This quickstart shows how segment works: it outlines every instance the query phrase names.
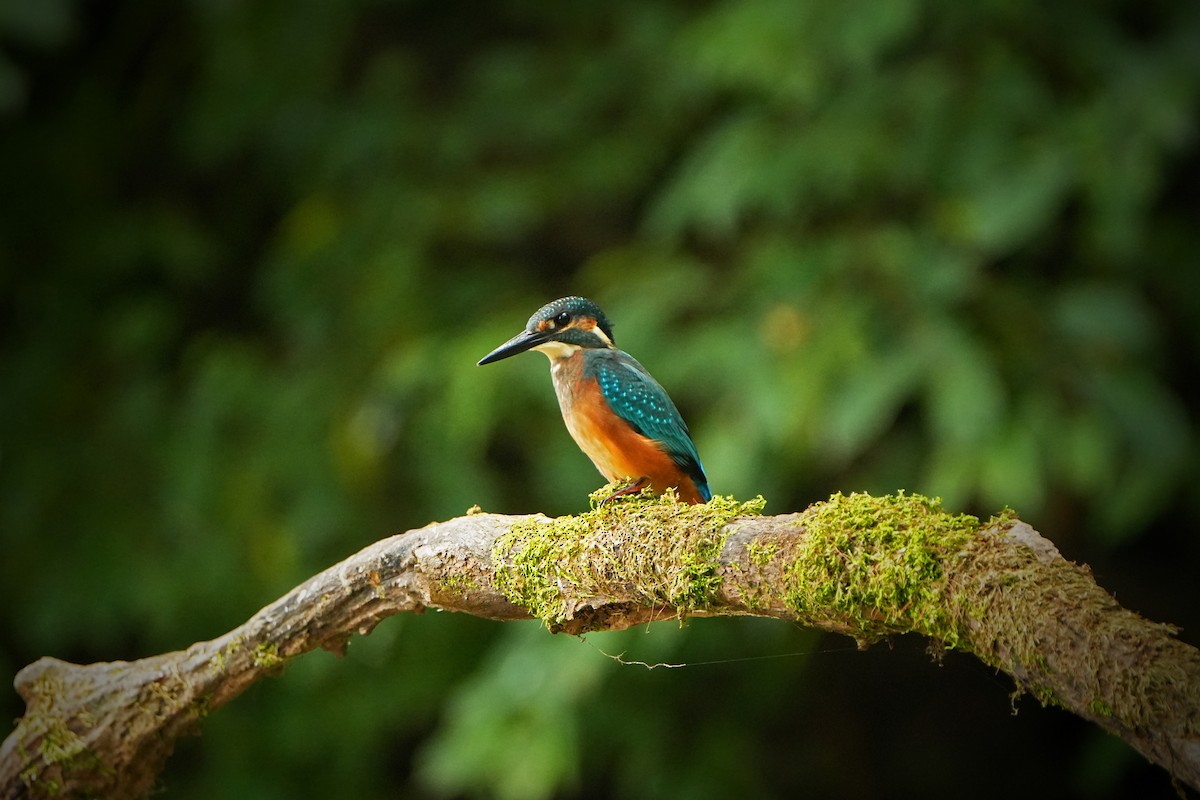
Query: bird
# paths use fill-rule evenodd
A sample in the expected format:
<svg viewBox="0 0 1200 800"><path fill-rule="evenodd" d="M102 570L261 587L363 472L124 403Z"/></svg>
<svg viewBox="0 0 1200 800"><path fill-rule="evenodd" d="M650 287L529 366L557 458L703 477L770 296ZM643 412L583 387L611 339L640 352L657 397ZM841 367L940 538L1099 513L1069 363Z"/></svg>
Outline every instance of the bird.
<svg viewBox="0 0 1200 800"><path fill-rule="evenodd" d="M678 500L693 504L706 503L713 497L695 445L680 413L664 389L636 359L616 347L611 322L594 302L582 296L566 296L544 305L531 316L522 331L478 361L480 367L534 349L549 357L552 380L566 427L579 447L609 482L632 482L602 500L601 505L619 496L638 492L649 486L659 496L673 486Z"/></svg>

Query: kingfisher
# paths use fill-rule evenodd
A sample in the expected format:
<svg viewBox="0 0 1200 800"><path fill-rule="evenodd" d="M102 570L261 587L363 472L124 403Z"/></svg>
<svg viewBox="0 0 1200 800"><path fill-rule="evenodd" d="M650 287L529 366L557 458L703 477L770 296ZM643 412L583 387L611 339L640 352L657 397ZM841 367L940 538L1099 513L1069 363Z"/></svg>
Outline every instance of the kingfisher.
<svg viewBox="0 0 1200 800"><path fill-rule="evenodd" d="M692 504L707 502L712 496L699 456L684 420L664 389L637 360L615 346L611 323L596 304L581 296L569 296L548 303L531 316L524 330L477 362L481 366L530 350L537 350L549 357L552 380L566 427L578 445L609 482L633 481L603 501L650 487L659 495L674 486L678 498Z"/></svg>

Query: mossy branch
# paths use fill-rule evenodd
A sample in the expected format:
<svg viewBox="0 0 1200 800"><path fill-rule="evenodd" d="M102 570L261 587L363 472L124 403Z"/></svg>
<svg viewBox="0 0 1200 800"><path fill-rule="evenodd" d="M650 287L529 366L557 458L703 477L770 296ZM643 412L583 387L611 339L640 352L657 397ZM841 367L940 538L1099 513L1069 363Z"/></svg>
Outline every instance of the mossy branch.
<svg viewBox="0 0 1200 800"><path fill-rule="evenodd" d="M776 617L851 636L864 645L890 635L913 632L929 637L934 647L959 649L1012 676L1018 689L1074 712L1119 736L1185 784L1200 789L1200 651L1175 639L1173 627L1149 622L1117 605L1084 568L1065 561L1048 541L1010 512L988 521L945 512L935 500L902 494L882 498L837 495L798 514L761 517L762 503L719 498L699 507L641 496L561 520L476 513L382 540L313 577L224 636L175 652L133 661L78 666L46 657L20 671L14 682L28 709L0 748L0 798L146 796L180 735L196 731L203 717L302 653L321 648L340 652L353 633L367 634L386 616L433 607L500 620L540 618L553 630L574 633L627 627L665 618L737 614Z"/></svg>

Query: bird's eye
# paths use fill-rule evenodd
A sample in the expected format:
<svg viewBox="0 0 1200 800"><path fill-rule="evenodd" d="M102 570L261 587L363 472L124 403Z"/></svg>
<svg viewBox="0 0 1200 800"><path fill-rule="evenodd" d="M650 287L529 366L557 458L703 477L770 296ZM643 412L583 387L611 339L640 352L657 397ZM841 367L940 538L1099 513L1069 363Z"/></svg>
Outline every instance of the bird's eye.
<svg viewBox="0 0 1200 800"><path fill-rule="evenodd" d="M567 325L571 320L571 315L567 312L562 312L555 317L554 322L557 327L562 327Z"/></svg>

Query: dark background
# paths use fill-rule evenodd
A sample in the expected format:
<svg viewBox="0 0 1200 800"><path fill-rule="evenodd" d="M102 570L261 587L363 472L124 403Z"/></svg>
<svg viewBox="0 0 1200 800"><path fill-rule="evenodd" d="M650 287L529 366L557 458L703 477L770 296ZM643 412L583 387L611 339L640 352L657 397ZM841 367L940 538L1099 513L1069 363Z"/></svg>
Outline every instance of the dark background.
<svg viewBox="0 0 1200 800"><path fill-rule="evenodd" d="M558 3L7 0L0 16L0 677L45 654L80 662L141 657L219 635L304 578L382 536L466 511L577 513L602 480L564 432L541 355L475 367L542 303L571 292L593 297L615 322L616 338L665 384L688 420L716 492L768 498L768 514L795 511L838 490L919 491L981 516L1009 504L1128 605L1200 644L1197 423L1200 296L1200 3L1180 2L763 1ZM1011 682L957 653L936 664L916 639L856 652L852 642L764 619L703 620L573 640L538 628L433 613L387 620L342 658L312 653L213 716L172 758L162 782L166 798L447 797L1174 797L1167 775L1097 728L1026 697L1010 702ZM627 658L690 665L649 671L604 657L624 651ZM7 718L23 711L13 692L0 692Z"/></svg>

